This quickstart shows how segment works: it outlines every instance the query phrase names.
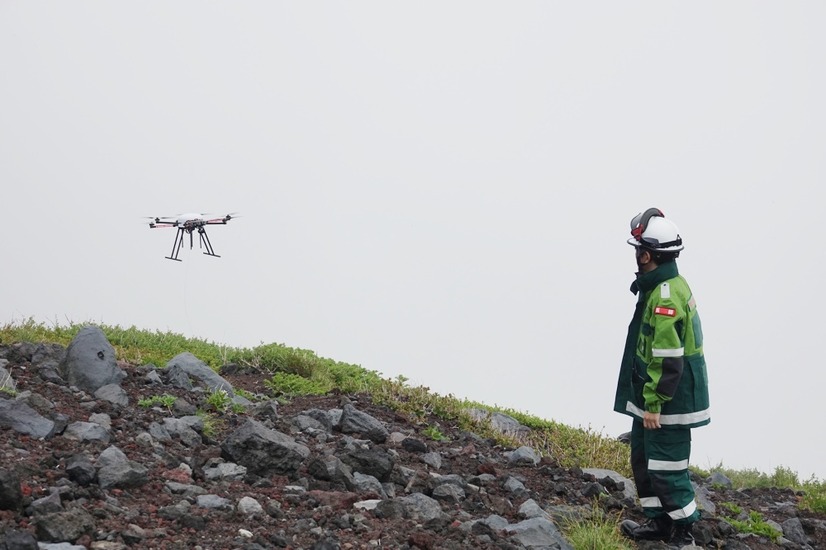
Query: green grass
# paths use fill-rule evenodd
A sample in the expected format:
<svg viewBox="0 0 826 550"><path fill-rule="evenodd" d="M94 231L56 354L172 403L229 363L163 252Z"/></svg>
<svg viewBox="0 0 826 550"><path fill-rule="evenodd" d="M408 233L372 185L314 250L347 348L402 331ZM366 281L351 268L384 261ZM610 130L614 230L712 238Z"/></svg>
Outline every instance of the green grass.
<svg viewBox="0 0 826 550"><path fill-rule="evenodd" d="M9 382L11 377L10 373L6 372L5 374L0 374L0 392L4 393L12 397L16 396L17 392L16 391Z"/></svg>
<svg viewBox="0 0 826 550"><path fill-rule="evenodd" d="M201 420L203 424L203 434L208 437L214 437L218 432L224 428L225 424L224 420L221 418L208 412L199 409L196 414Z"/></svg>
<svg viewBox="0 0 826 550"><path fill-rule="evenodd" d="M620 516L607 514L596 503L590 516L561 522L561 530L575 550L632 550L636 548L621 533L619 528Z"/></svg>
<svg viewBox="0 0 826 550"><path fill-rule="evenodd" d="M138 405L145 408L149 408L158 405L163 406L170 410L175 403L176 397L172 395L165 394L163 395L155 395L139 400Z"/></svg>
<svg viewBox="0 0 826 550"><path fill-rule="evenodd" d="M765 521L761 514L756 511L750 511L741 519L743 512L741 507L733 503L721 503L721 510L722 514L731 525L741 533L751 533L768 538L773 542L776 542L782 534L777 530Z"/></svg>
<svg viewBox="0 0 826 550"><path fill-rule="evenodd" d="M736 489L755 488L783 488L801 492L800 507L818 513L826 514L826 480L822 481L814 477L804 481L800 480L798 474L787 467L779 466L771 473L762 472L755 469L746 469L736 470L724 467L722 463L707 470L691 467L695 472L704 477L716 472L723 474L732 481L732 487Z"/></svg>
<svg viewBox="0 0 826 550"><path fill-rule="evenodd" d="M426 437L434 441L447 441L450 439L442 433L438 427L434 426L429 426L420 432Z"/></svg>
<svg viewBox="0 0 826 550"><path fill-rule="evenodd" d="M321 395L334 391L347 394L368 393L375 403L389 407L418 424L425 435L432 438L440 436L445 426L452 426L490 438L504 446L528 445L544 456L551 457L564 467L589 467L610 469L631 478L628 446L591 428L573 427L522 412L437 394L422 386L408 386L406 378L384 379L379 373L354 365L319 357L312 351L288 347L279 343L264 344L251 348L234 348L178 334L90 323L42 324L29 320L0 326L0 344L19 342L57 343L67 346L83 325L94 324L102 330L115 349L118 358L134 364L151 364L163 366L178 353L190 352L217 371L221 366L232 363L254 367L268 375L265 385L276 398L287 399L302 395ZM736 488L761 487L791 488L802 493L800 506L821 513L826 513L826 483L814 478L802 482L793 471L782 467L769 474L751 470L729 470L720 465L709 471L691 468L705 477L713 471L719 471L731 479ZM472 408L503 412L531 429L526 435L504 435L493 429L489 422L476 420L468 412ZM207 399L212 409L225 411L229 404L214 391Z"/></svg>
<svg viewBox="0 0 826 550"><path fill-rule="evenodd" d="M206 390L206 403L216 410L219 411L225 411L231 403L231 399L227 391L221 388L218 388L214 390Z"/></svg>
<svg viewBox="0 0 826 550"><path fill-rule="evenodd" d="M211 367L216 369L226 363L228 348L201 339L185 337L176 333L144 330L135 327L125 328L94 323L70 323L64 326L57 323L48 326L29 319L18 323L10 323L0 327L0 344L10 344L16 342L43 342L56 343L68 346L71 341L83 327L92 324L99 327L103 331L111 345L115 348L118 358L134 364L153 364L157 366L163 366L176 355L183 352L191 352Z"/></svg>

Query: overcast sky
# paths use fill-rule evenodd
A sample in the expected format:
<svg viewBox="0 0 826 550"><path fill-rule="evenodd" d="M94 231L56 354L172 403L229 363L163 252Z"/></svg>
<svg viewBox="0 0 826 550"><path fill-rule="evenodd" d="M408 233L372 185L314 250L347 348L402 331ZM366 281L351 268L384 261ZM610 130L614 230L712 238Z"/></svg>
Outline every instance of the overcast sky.
<svg viewBox="0 0 826 550"><path fill-rule="evenodd" d="M822 189L826 146L825 4L821 2L273 2L235 1L49 2L0 0L0 208L6 236L0 239L0 321L95 322L179 333L239 348L278 342L429 387L432 391L510 408L615 436L630 429L630 418L611 412L618 367L635 299L628 289L635 272L633 249L626 244L631 216L651 206L659 207L679 226L686 246L678 265L694 290L704 327L713 408L711 425L694 431L693 464L772 471L779 465L826 480L823 341L826 336ZM185 246L179 262L169 261L175 230L149 229L142 217L194 212L241 213L243 217L208 231L217 259Z"/></svg>

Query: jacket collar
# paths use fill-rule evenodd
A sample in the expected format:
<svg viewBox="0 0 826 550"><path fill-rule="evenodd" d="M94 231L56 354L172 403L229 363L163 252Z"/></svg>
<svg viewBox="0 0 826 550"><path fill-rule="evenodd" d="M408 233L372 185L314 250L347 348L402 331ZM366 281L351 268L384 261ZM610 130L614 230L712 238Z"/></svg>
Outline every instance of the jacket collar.
<svg viewBox="0 0 826 550"><path fill-rule="evenodd" d="M647 273L638 273L637 278L632 284L630 290L635 295L642 290L643 294L653 289L661 283L679 275L677 265L675 261L670 261L658 266L657 268Z"/></svg>

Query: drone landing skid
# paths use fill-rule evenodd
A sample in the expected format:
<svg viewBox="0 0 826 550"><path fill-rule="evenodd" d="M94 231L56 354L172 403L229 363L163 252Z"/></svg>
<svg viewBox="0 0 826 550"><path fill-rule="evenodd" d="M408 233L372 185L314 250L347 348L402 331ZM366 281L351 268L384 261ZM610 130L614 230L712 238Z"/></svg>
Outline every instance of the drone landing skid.
<svg viewBox="0 0 826 550"><path fill-rule="evenodd" d="M189 233L190 239L190 249L193 249L193 235L192 229L188 229L184 227L178 227L171 254L165 258L176 261L182 261L178 256L183 245L184 239L184 233ZM199 244L201 249L207 249L203 254L215 257L220 257L219 255L215 254L204 227L198 227L199 239Z"/></svg>

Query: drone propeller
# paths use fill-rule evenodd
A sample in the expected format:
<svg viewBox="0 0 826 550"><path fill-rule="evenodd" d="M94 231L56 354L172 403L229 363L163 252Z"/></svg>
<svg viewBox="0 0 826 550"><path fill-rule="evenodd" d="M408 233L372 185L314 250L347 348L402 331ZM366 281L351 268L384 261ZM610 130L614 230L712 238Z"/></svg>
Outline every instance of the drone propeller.
<svg viewBox="0 0 826 550"><path fill-rule="evenodd" d="M148 221L149 228L162 227L173 227L177 226L177 222L175 217L167 216L162 217L152 216L146 216L142 218ZM142 223L146 223L148 222L140 222Z"/></svg>
<svg viewBox="0 0 826 550"><path fill-rule="evenodd" d="M240 216L237 212L233 212L222 216L215 216L205 217L206 223L211 225L218 224L226 224L227 222Z"/></svg>

